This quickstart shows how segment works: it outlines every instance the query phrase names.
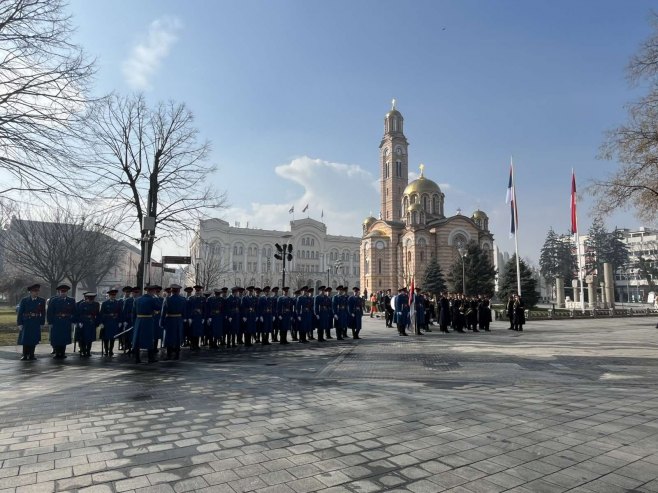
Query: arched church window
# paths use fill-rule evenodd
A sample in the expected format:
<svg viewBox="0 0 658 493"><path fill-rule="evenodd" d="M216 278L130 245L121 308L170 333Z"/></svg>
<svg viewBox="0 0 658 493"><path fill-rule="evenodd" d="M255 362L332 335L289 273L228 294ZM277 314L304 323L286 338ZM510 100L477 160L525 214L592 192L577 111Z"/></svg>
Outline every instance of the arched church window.
<svg viewBox="0 0 658 493"><path fill-rule="evenodd" d="M378 274L382 274L382 261L380 258L378 261Z"/></svg>
<svg viewBox="0 0 658 493"><path fill-rule="evenodd" d="M433 196L432 201L432 213L435 214L437 213L437 197L435 196Z"/></svg>
<svg viewBox="0 0 658 493"><path fill-rule="evenodd" d="M428 198L425 194L423 197L423 209L426 211L428 211Z"/></svg>
<svg viewBox="0 0 658 493"><path fill-rule="evenodd" d="M413 224L417 224L418 220L417 212L415 210L412 214L412 222Z"/></svg>

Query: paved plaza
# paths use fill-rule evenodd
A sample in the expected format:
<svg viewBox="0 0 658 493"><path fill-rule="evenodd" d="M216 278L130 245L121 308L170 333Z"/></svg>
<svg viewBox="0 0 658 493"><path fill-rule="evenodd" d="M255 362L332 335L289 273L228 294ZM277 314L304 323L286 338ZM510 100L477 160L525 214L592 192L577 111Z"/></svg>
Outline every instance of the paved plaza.
<svg viewBox="0 0 658 493"><path fill-rule="evenodd" d="M365 317L363 340L244 348L191 355L185 350L181 361L136 365L119 355L110 360L100 357L98 344L93 357L84 361L73 355L61 363L50 359L45 345L37 362L20 362L17 347L0 347L0 491L177 492L185 491L283 493L326 492L565 492L658 492L658 332L655 318L608 319L530 322L522 334L506 330L506 323L495 322L491 333L442 334L437 331L418 337L400 337L381 322Z"/></svg>

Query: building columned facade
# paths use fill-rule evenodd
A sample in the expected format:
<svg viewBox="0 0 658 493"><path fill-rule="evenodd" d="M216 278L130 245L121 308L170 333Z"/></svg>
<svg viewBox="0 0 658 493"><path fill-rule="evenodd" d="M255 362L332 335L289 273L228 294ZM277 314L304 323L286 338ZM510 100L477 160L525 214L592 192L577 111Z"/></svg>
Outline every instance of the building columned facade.
<svg viewBox="0 0 658 493"><path fill-rule="evenodd" d="M208 288L239 286L283 286L282 261L274 258L277 244L293 244L292 261L286 261L286 284L294 289L306 285L316 288L322 285L336 286L340 285L359 286L359 238L327 234L326 224L313 219L306 218L290 221L290 231L268 230L230 226L228 222L220 219L200 220L198 233L191 246L191 256L192 264L188 281L199 283Z"/></svg>
<svg viewBox="0 0 658 493"><path fill-rule="evenodd" d="M396 108L394 99L392 109L384 117L384 135L380 144L380 176L381 208L379 218L367 217L363 223L363 235L360 243L361 287L369 292L407 285L413 277L419 288L429 259L436 258L445 276L450 271L454 263L461 261L459 249L472 241L477 242L493 262L493 236L489 230L488 217L483 211L477 210L469 217L461 214L446 217L444 207L445 195L437 184L424 175L424 166L420 165L420 177L409 184L408 142L404 134L404 118Z"/></svg>

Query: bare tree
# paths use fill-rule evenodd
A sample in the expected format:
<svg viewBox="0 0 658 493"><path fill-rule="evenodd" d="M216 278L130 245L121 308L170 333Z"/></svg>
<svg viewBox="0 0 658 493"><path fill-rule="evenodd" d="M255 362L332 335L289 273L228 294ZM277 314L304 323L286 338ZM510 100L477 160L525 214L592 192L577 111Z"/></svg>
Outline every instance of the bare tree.
<svg viewBox="0 0 658 493"><path fill-rule="evenodd" d="M77 219L73 218L71 226L64 228L64 232L69 234L68 263L67 261L66 277L71 283L72 291L74 295L78 285L83 281L88 289L95 290L98 284L117 264L123 252L123 248L119 242L105 233L108 229L105 225L85 217Z"/></svg>
<svg viewBox="0 0 658 493"><path fill-rule="evenodd" d="M84 112L88 87L93 74L93 64L87 61L80 47L71 42L72 29L70 18L64 11L63 0L5 0L0 3L0 168L13 178L12 183L5 182L0 189L0 197L12 191L66 191L70 189L63 177L68 177L75 161L71 159L72 145L79 135L79 114Z"/></svg>
<svg viewBox="0 0 658 493"><path fill-rule="evenodd" d="M188 275L194 282L204 286L209 289L219 286L220 282L230 271L228 259L223 256L220 247L208 242L200 240L195 245L192 261Z"/></svg>
<svg viewBox="0 0 658 493"><path fill-rule="evenodd" d="M61 226L65 224L65 215L60 209L56 209L54 213L46 218L42 213L40 220L13 218L8 229L4 233L2 237L2 250L4 254L4 263L7 268L26 276L31 276L49 283L50 292L54 293L57 285L65 279L67 267L66 252L68 248L66 237L62 232Z"/></svg>
<svg viewBox="0 0 658 493"><path fill-rule="evenodd" d="M608 132L601 147L600 158L608 160L616 160L621 164L616 173L604 180L595 181L591 189L597 198L596 211L603 216L618 208L634 208L638 217L644 220L655 221L658 210L658 40L658 14L653 14L652 21L654 30L649 39L645 41L638 52L631 58L628 68L628 77L631 84L647 83L649 90L647 95L630 104L628 108L628 123Z"/></svg>
<svg viewBox="0 0 658 493"><path fill-rule="evenodd" d="M158 237L180 237L181 231L192 230L199 219L206 216L208 210L222 208L225 202L224 195L217 192L208 184L208 177L215 169L206 163L210 143L199 140L199 133L193 124L193 116L184 104L162 103L153 108L148 107L142 95L123 97L115 95L97 103L88 116L90 135L93 145L94 162L89 164L89 169L97 174L100 194L115 206L110 210L122 218L122 226L128 228L138 226L144 232L144 218L154 218ZM144 234L141 241L142 259L149 259L155 236ZM143 267L140 263L137 284L142 285Z"/></svg>
<svg viewBox="0 0 658 493"><path fill-rule="evenodd" d="M75 296L77 286L85 279L102 277L117 264L121 250L117 241L102 232L103 226L84 217L76 217L69 208L57 207L51 212L45 212L27 219L16 217L12 220L9 227L1 236L4 255L3 264L5 269L22 278L30 276L43 280L49 284L51 293L55 292L56 286L66 279L71 283L72 293Z"/></svg>

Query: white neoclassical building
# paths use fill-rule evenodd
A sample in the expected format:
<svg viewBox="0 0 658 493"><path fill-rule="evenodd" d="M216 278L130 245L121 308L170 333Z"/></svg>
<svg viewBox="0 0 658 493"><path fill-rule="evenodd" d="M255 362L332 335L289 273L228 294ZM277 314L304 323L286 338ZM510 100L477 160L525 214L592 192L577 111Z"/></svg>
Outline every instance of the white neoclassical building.
<svg viewBox="0 0 658 493"><path fill-rule="evenodd" d="M214 218L200 221L197 234L190 247L192 264L188 282L201 284L208 288L252 285L261 287L266 285L283 287L283 262L274 258L277 244L293 244L292 260L286 263L286 285L296 288L306 285L317 288L322 285L329 285L334 288L339 284L359 287L359 250L360 238L327 234L327 227L323 222L308 218L290 221L290 231L269 230L231 226L224 220Z"/></svg>

